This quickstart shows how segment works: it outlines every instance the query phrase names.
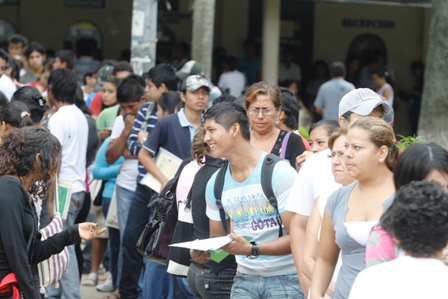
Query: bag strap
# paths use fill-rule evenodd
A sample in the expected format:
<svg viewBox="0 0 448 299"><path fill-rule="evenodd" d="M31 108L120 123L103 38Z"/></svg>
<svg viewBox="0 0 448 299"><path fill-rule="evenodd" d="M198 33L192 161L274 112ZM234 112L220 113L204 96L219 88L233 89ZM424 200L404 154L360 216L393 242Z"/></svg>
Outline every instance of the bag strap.
<svg viewBox="0 0 448 299"><path fill-rule="evenodd" d="M287 143L288 145L289 138L291 134L291 132L288 132L285 136L282 142L282 144L280 153L279 157L283 159L285 159L286 155Z"/></svg>
<svg viewBox="0 0 448 299"><path fill-rule="evenodd" d="M142 123L141 127L141 131L146 132L147 130L147 124L152 113L156 105L156 103L154 102L150 102L152 103L148 106L144 120Z"/></svg>
<svg viewBox="0 0 448 299"><path fill-rule="evenodd" d="M225 173L227 169L228 165L228 161L226 160L223 165L218 172L216 178L214 188L214 195L216 199L216 204L219 210L221 221L224 229L226 233L228 233L227 228L227 222L225 216L225 212L223 207L221 198L222 198L223 187L225 178Z"/></svg>
<svg viewBox="0 0 448 299"><path fill-rule="evenodd" d="M188 213L191 209L192 193L192 191L193 187L191 187L187 196L187 201L185 206L186 212L187 210L188 208Z"/></svg>
<svg viewBox="0 0 448 299"><path fill-rule="evenodd" d="M272 178L274 169L277 162L283 160L279 157L271 154L267 154L263 162L261 173L261 183L263 191L269 202L275 209L278 215L280 215L278 208L278 202L275 196L272 186ZM279 238L283 236L283 231L281 225L279 225Z"/></svg>

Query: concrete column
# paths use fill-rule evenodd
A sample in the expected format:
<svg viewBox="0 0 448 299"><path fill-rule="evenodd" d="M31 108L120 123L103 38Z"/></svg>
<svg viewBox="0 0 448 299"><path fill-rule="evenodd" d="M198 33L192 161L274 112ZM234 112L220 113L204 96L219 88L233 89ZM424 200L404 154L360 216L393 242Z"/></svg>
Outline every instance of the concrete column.
<svg viewBox="0 0 448 299"><path fill-rule="evenodd" d="M263 15L263 23L262 46L262 80L277 85L278 83L278 67L279 55L280 33L280 0L264 0Z"/></svg>
<svg viewBox="0 0 448 299"><path fill-rule="evenodd" d="M192 59L198 61L204 68L206 78L210 80L212 67L212 57L214 34L215 0L194 0L193 21L192 51Z"/></svg>
<svg viewBox="0 0 448 299"><path fill-rule="evenodd" d="M133 0L131 46L131 63L135 74L141 75L146 72L152 67L155 66L156 58L157 30L158 0Z"/></svg>

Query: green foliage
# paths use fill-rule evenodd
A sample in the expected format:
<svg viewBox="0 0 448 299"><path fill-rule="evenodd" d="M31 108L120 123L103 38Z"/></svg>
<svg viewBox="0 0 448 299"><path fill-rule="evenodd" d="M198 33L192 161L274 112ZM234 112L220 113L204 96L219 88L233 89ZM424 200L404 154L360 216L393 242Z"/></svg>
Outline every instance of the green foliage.
<svg viewBox="0 0 448 299"><path fill-rule="evenodd" d="M309 140L309 128L311 127L307 126L299 126L298 130L299 134L305 138L307 140Z"/></svg>
<svg viewBox="0 0 448 299"><path fill-rule="evenodd" d="M416 135L410 136L404 136L399 134L395 135L401 139L396 143L398 147L399 147L403 150L404 150L414 143L423 142L428 142L421 136L414 136Z"/></svg>

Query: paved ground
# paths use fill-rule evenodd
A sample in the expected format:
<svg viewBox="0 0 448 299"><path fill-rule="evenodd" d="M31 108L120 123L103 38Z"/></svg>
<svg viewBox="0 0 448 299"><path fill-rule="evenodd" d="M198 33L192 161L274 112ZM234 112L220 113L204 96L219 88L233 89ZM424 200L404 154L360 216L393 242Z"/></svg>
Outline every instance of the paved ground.
<svg viewBox="0 0 448 299"><path fill-rule="evenodd" d="M84 299L101 299L109 293L103 292L98 292L94 286L82 286L81 284L81 298ZM81 281L88 275L84 274L82 277Z"/></svg>

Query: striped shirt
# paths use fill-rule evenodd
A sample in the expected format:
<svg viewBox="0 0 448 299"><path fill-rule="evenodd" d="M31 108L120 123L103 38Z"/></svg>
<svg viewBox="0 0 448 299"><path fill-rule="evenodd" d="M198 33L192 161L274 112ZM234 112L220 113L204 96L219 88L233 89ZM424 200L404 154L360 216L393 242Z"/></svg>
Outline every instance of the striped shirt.
<svg viewBox="0 0 448 299"><path fill-rule="evenodd" d="M142 129L142 124L145 120L148 108L152 102L148 102L143 105L138 112L134 122L133 128L128 140L128 148L130 152L133 156L138 156L139 150L140 152L141 147L138 141L138 134ZM149 134L155 126L158 120L156 115L157 109L157 105L156 105L147 120L146 130ZM137 183L140 183L141 179L145 176L147 172L143 165L138 161L138 171L139 173L137 179Z"/></svg>

